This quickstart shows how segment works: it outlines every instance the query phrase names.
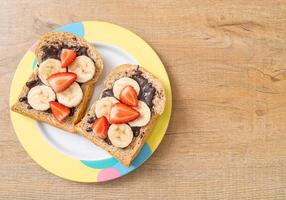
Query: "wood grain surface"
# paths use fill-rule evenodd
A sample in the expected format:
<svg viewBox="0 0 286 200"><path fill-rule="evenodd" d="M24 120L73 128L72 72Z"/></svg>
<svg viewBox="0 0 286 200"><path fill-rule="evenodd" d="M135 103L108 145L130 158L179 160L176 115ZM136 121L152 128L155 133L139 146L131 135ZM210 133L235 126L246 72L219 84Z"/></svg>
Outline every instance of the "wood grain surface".
<svg viewBox="0 0 286 200"><path fill-rule="evenodd" d="M2 0L0 8L0 146L0 199L149 199L286 199L286 1L249 0L223 1L174 1L170 0L154 1L130 1L126 0L114 1L107 0L97 1L75 1L71 0L49 1ZM165 65L170 77L173 91L173 108L171 120L167 133L160 146L151 158L135 172L113 181L101 184L85 184L67 181L53 175L38 166L25 152L18 141L11 125L8 103L10 85L17 65L26 51L40 35L61 25L83 20L99 20L108 21L125 27L137 33L155 49Z"/></svg>

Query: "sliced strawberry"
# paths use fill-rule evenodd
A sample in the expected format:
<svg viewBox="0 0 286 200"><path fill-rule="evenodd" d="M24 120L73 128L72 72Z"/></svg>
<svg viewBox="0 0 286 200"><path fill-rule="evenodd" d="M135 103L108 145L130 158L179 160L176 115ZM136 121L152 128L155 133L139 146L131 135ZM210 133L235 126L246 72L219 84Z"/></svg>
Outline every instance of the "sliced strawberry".
<svg viewBox="0 0 286 200"><path fill-rule="evenodd" d="M49 102L51 110L55 118L60 122L62 122L65 118L69 116L70 112L70 108L67 107L62 104L59 103L55 101L50 101L52 102Z"/></svg>
<svg viewBox="0 0 286 200"><path fill-rule="evenodd" d="M119 96L121 102L128 105L133 106L137 106L138 104L137 94L134 88L133 87L128 85L129 86L127 86L123 89L122 90Z"/></svg>
<svg viewBox="0 0 286 200"><path fill-rule="evenodd" d="M106 118L106 117L102 116L104 117L97 118L92 126L92 128L93 132L97 134L99 138L106 139L107 137L109 124Z"/></svg>
<svg viewBox="0 0 286 200"><path fill-rule="evenodd" d="M117 103L113 105L111 109L109 120L111 124L117 124L126 123L134 120L140 116L140 113L136 110L122 103Z"/></svg>
<svg viewBox="0 0 286 200"><path fill-rule="evenodd" d="M75 59L77 54L76 55L76 51L71 49L62 49L60 57L61 61L61 65L62 63L61 67L64 68L68 67Z"/></svg>
<svg viewBox="0 0 286 200"><path fill-rule="evenodd" d="M71 72L60 72L53 74L46 79L55 92L61 92L68 88L72 83L74 83L77 78L77 75L75 73Z"/></svg>

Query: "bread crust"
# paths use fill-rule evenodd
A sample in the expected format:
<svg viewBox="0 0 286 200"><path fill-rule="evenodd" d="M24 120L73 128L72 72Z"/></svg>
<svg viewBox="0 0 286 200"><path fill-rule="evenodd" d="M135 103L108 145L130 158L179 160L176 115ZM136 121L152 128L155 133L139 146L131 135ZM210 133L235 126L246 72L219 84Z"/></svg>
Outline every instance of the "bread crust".
<svg viewBox="0 0 286 200"><path fill-rule="evenodd" d="M149 123L145 126L141 127L139 135L136 137L134 137L130 145L124 149L109 145L103 140L98 137L92 132L87 132L86 128L91 126L87 122L89 117L94 116L95 108L95 102L90 109L81 121L81 122L76 125L76 131L88 139L101 148L109 153L117 159L121 163L125 166L129 166L140 151L151 131L158 116L162 114L164 110L166 97L165 96L165 91L159 80L155 77L149 72L143 68L136 65L125 64L117 67L113 69L106 79L104 83L106 89L112 88L114 82L120 78L125 77L131 77L135 72L138 68L142 72L142 76L152 83L152 86L156 88L156 92L155 96L153 100L153 106L151 118Z"/></svg>
<svg viewBox="0 0 286 200"><path fill-rule="evenodd" d="M11 110L19 113L42 122L49 124L56 127L70 132L75 133L75 124L79 122L83 117L89 102L93 94L93 91L96 83L103 70L103 62L99 54L96 50L94 46L89 44L88 42L81 38L70 33L66 32L49 32L42 36L42 38L40 39L36 48L36 55L39 65L42 61L42 55L43 53L42 48L46 46L56 45L54 44L63 45L61 44L83 46L87 48L87 52L88 56L94 60L96 69L94 77L89 81L80 85L83 92L83 99L79 105L76 108L73 116L67 118L62 122L58 122L52 113L45 112L27 108L27 104L18 100L11 108ZM25 84L19 96L19 98L27 95L29 89ZM37 67L33 72L28 81L36 80L38 73Z"/></svg>

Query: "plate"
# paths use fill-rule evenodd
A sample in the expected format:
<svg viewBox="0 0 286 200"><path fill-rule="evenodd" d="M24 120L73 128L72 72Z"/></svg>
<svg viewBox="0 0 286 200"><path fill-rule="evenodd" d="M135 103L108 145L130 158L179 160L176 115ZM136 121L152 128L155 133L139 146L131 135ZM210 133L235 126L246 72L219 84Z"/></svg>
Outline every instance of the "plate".
<svg viewBox="0 0 286 200"><path fill-rule="evenodd" d="M171 95L171 89L169 79L163 64L153 49L143 40L135 34L124 28L107 22L91 21L85 21L66 25L58 28L52 31L64 31L71 32L81 37L94 44L104 60L104 70L98 83L95 88L90 105L98 98L100 92L103 88L103 83L104 79L112 69L118 65L126 63L139 64L160 79L166 91L166 105L164 113L157 120L149 137L138 155L129 168L122 165L113 157L80 135L70 133L10 111L11 119L15 131L20 142L31 158L41 166L50 172L60 177L70 180L81 182L102 182L114 179L125 175L134 170L144 163L152 154L156 149L164 136L170 120L172 102ZM15 73L10 90L10 106L16 102L21 90L37 63L35 55L35 44L26 53L20 62Z"/></svg>

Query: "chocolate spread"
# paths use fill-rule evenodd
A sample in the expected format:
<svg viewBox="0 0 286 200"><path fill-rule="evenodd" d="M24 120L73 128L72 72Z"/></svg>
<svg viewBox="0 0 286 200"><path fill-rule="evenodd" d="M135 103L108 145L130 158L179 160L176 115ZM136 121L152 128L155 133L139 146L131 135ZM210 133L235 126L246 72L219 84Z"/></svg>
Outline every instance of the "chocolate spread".
<svg viewBox="0 0 286 200"><path fill-rule="evenodd" d="M50 109L43 111L47 113L52 113L51 108L48 108Z"/></svg>
<svg viewBox="0 0 286 200"><path fill-rule="evenodd" d="M131 128L133 132L134 137L137 137L139 135L140 131L140 127L131 127Z"/></svg>
<svg viewBox="0 0 286 200"><path fill-rule="evenodd" d="M75 107L71 107L73 108L70 108L70 112L69 116L73 116L76 108Z"/></svg>
<svg viewBox="0 0 286 200"><path fill-rule="evenodd" d="M136 72L131 78L133 79L139 84L140 88L140 92L138 96L139 98L139 100L143 101L147 104L150 109L152 109L153 105L152 101L153 101L156 91L156 89L151 85L153 84L149 83L147 79L142 76L142 72L140 70L136 70ZM105 89L102 94L102 98L105 97L114 97L114 95L112 89Z"/></svg>
<svg viewBox="0 0 286 200"><path fill-rule="evenodd" d="M88 56L87 53L87 48L82 46L74 46L62 45L57 47L53 46L46 46L42 48L43 53L42 56L42 61L43 61L49 58L59 59L60 61L60 56L62 48L63 49L74 49L76 52L78 57L79 56L84 55Z"/></svg>
<svg viewBox="0 0 286 200"><path fill-rule="evenodd" d="M78 46L71 46L63 45L61 46L56 47L54 46L46 46L42 48L43 53L42 57L42 61L43 61L49 58L60 59L61 50L64 48L69 49L74 49L76 52L78 57L79 56L84 55L88 56L87 53L87 49L86 47ZM37 77L38 78L27 82L26 81L26 86L30 89L38 85L42 85L43 84L39 78ZM25 95L24 97L20 97L19 100L21 102L25 102L27 105L28 103L28 109L32 109L32 108L27 101L27 97ZM70 108L70 112L69 116L73 116L76 108L74 107L72 108ZM51 113L51 110L49 109L43 112ZM37 67L39 67L39 64L37 64Z"/></svg>
<svg viewBox="0 0 286 200"><path fill-rule="evenodd" d="M59 49L53 46L49 46L51 47L45 47L41 50L43 51L42 57L42 61L47 60L45 59L52 58L59 59Z"/></svg>
<svg viewBox="0 0 286 200"><path fill-rule="evenodd" d="M27 109L32 109L32 106L28 104Z"/></svg>
<svg viewBox="0 0 286 200"><path fill-rule="evenodd" d="M94 117L92 117L88 118L87 123L91 124L94 123L94 122L96 119L95 115Z"/></svg>
<svg viewBox="0 0 286 200"><path fill-rule="evenodd" d="M112 89L108 89L104 90L102 94L102 98L105 97L113 97L114 95Z"/></svg>
<svg viewBox="0 0 286 200"><path fill-rule="evenodd" d="M152 109L153 105L153 103L152 102L156 92L156 90L152 85L152 84L148 82L148 80L142 76L142 72L139 70L137 70L135 74L132 77L139 85L140 86L139 99L143 101L147 104L150 109Z"/></svg>
<svg viewBox="0 0 286 200"><path fill-rule="evenodd" d="M33 87L35 87L35 86L43 84L38 77L37 79L36 79L26 82L26 86L27 86L29 90ZM32 109L32 107L28 102L27 96L24 96L19 98L19 102L23 102L27 104L27 109Z"/></svg>
<svg viewBox="0 0 286 200"><path fill-rule="evenodd" d="M92 130L92 128L91 127L87 127L86 130L87 132L91 132Z"/></svg>
<svg viewBox="0 0 286 200"><path fill-rule="evenodd" d="M109 145L111 145L112 144L109 138L107 137L104 141Z"/></svg>
<svg viewBox="0 0 286 200"><path fill-rule="evenodd" d="M151 110L152 110L153 104L152 102L154 98L156 91L156 90L148 80L142 76L142 70L141 72L138 68L135 73L131 78L135 80L139 85L140 89L140 92L138 96L139 100L143 101L147 104L150 109ZM114 97L113 91L112 88L111 89L107 89L103 91L102 95L102 99L104 97ZM139 136L141 127L131 127L134 137L138 137ZM91 124L92 123L96 120L92 117L90 118L89 118L87 122ZM109 145L110 141L108 138L104 141L107 142ZM142 134L141 137L143 136Z"/></svg>
<svg viewBox="0 0 286 200"><path fill-rule="evenodd" d="M27 97L25 95L24 97L20 97L19 100L19 102L26 102L27 101Z"/></svg>
<svg viewBox="0 0 286 200"><path fill-rule="evenodd" d="M26 82L26 86L30 89L35 86L40 85L42 84L41 80L39 78Z"/></svg>

